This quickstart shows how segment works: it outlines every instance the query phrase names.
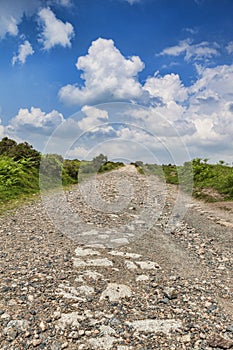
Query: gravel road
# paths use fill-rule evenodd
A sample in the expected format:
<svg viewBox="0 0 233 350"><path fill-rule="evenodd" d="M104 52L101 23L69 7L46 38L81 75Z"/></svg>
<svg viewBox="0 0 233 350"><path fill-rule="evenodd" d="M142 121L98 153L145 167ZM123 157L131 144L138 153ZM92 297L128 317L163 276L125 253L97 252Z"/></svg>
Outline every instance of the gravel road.
<svg viewBox="0 0 233 350"><path fill-rule="evenodd" d="M190 198L180 192L178 187L166 184L154 176L140 175L133 166L126 166L118 170L98 176L65 192L43 195L41 200L36 199L14 211L9 211L0 217L1 240L0 245L0 350L41 349L51 350L72 349L110 349L114 350L189 349L204 350L233 348L233 292L232 259L233 203L217 203L207 204Z"/></svg>

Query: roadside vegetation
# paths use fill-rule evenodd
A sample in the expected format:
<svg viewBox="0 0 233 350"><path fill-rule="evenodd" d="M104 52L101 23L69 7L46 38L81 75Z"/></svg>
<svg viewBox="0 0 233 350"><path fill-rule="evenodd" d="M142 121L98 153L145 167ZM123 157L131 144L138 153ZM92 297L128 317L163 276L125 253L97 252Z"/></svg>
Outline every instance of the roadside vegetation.
<svg viewBox="0 0 233 350"><path fill-rule="evenodd" d="M95 174L113 170L125 165L120 162L110 162L105 155L101 154L96 157L91 161L72 159L63 159L59 154L49 154L43 155L26 142L19 143L6 137L0 141L0 211L5 207L12 203L23 201L38 193L42 190L53 190L60 186L66 187L84 180ZM180 184L184 190L192 190L194 196L210 201L229 200L233 200L233 168L221 160L216 164L209 164L207 159L197 158L180 166L170 164L166 165L148 164L144 164L141 160L133 163L141 174L155 174L168 183L177 185Z"/></svg>
<svg viewBox="0 0 233 350"><path fill-rule="evenodd" d="M112 162L107 160L107 157L102 154L96 157L91 161L87 161L64 159L59 154L49 154L43 155L26 142L22 143L18 143L11 139L4 137L0 142L0 211L5 207L20 201L25 200L38 193L42 190L52 190L59 186L67 186L78 183L95 174L112 170L125 165L120 162Z"/></svg>
<svg viewBox="0 0 233 350"><path fill-rule="evenodd" d="M209 201L222 201L233 200L233 167L221 160L216 164L209 164L207 159L196 158L189 162L185 162L182 166L170 165L144 164L140 161L134 163L140 173L147 174L154 174L164 179L167 183L179 185L185 190L193 190L193 196Z"/></svg>

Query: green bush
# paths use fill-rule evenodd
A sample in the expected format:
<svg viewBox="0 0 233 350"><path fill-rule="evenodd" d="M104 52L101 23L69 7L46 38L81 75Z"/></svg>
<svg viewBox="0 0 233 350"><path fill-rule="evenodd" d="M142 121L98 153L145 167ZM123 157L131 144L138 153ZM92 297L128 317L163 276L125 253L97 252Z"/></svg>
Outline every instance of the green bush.
<svg viewBox="0 0 233 350"><path fill-rule="evenodd" d="M24 159L16 161L10 158L4 156L0 156L0 201L4 202L17 197L21 194L28 194L37 192L39 190L38 175L38 169L33 167L29 168L29 162L24 160Z"/></svg>

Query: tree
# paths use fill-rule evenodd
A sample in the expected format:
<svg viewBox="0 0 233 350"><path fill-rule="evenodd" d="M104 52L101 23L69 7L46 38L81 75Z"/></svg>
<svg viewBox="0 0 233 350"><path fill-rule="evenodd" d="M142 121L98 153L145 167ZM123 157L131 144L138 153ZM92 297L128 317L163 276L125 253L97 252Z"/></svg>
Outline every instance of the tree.
<svg viewBox="0 0 233 350"><path fill-rule="evenodd" d="M0 155L3 155L11 158L16 161L24 159L30 160L32 165L39 167L40 162L41 158L41 154L30 145L29 143L25 142L17 144L17 142L7 137L5 137L1 140L0 145Z"/></svg>
<svg viewBox="0 0 233 350"><path fill-rule="evenodd" d="M13 140L8 138L9 137L4 137L0 142L0 155L7 155L10 151L10 150L16 146L17 146L17 142Z"/></svg>
<svg viewBox="0 0 233 350"><path fill-rule="evenodd" d="M92 162L95 169L98 169L107 162L107 156L106 156L102 154L99 155L94 158L93 158Z"/></svg>

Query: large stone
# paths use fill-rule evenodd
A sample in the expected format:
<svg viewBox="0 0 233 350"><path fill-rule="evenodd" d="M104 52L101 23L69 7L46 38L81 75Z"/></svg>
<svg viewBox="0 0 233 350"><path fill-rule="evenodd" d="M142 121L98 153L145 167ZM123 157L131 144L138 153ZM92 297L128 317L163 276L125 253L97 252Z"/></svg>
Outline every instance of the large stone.
<svg viewBox="0 0 233 350"><path fill-rule="evenodd" d="M105 336L96 338L92 338L88 341L91 346L91 349L101 349L105 350L112 349L113 345L113 343L117 341L117 340L118 339L111 336L107 335Z"/></svg>
<svg viewBox="0 0 233 350"><path fill-rule="evenodd" d="M132 327L138 331L141 332L147 332L155 333L160 332L164 333L168 335L171 331L177 330L181 328L182 324L181 322L173 319L162 320L150 319L146 319L144 320L138 320L130 322L126 322L127 325Z"/></svg>
<svg viewBox="0 0 233 350"><path fill-rule="evenodd" d="M90 260L85 261L77 258L73 258L74 267L92 267L90 266L99 267L104 267L113 266L113 262L106 258L102 258Z"/></svg>
<svg viewBox="0 0 233 350"><path fill-rule="evenodd" d="M101 254L97 251L89 248L84 249L81 247L77 247L75 250L75 254L79 257L94 255L99 255Z"/></svg>
<svg viewBox="0 0 233 350"><path fill-rule="evenodd" d="M159 267L159 266L156 262L150 261L137 261L136 264L140 266L141 269L148 269L146 270L153 269L158 269Z"/></svg>
<svg viewBox="0 0 233 350"><path fill-rule="evenodd" d="M77 327L78 329L80 325L78 321L79 320L82 318L79 313L80 312L71 312L71 313L64 314L66 313L61 314L61 317L57 323L58 327L62 328L60 329L64 329L68 326Z"/></svg>
<svg viewBox="0 0 233 350"><path fill-rule="evenodd" d="M121 298L130 297L132 294L132 292L130 288L126 285L123 284L109 283L105 291L101 294L100 300L107 298L110 300L108 301L117 301L121 299Z"/></svg>

